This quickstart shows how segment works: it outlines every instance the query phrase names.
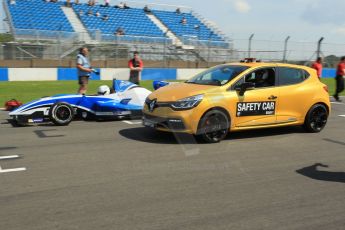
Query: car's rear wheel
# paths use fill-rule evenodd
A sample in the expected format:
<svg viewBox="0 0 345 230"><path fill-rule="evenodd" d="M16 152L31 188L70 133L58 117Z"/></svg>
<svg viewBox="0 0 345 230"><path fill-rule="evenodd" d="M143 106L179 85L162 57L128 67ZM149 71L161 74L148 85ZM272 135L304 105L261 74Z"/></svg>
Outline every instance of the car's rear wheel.
<svg viewBox="0 0 345 230"><path fill-rule="evenodd" d="M305 130L312 133L316 133L321 131L325 126L327 122L328 116L328 111L325 105L321 104L316 104L311 107L306 116L304 126Z"/></svg>
<svg viewBox="0 0 345 230"><path fill-rule="evenodd" d="M223 112L219 110L211 110L206 113L201 119L199 123L197 134L195 135L197 140L201 142L212 143L216 143L222 140L227 136L230 125L230 122L227 115Z"/></svg>
<svg viewBox="0 0 345 230"><path fill-rule="evenodd" d="M72 107L67 103L61 102L57 102L51 106L49 113L49 117L52 122L56 125L61 126L65 126L69 124L73 119L74 115L74 111Z"/></svg>

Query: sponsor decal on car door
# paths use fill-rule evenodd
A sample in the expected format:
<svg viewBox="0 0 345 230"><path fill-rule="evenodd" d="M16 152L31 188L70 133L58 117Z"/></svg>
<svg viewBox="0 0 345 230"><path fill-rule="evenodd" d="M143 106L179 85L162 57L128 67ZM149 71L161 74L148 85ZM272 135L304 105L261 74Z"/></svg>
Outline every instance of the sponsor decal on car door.
<svg viewBox="0 0 345 230"><path fill-rule="evenodd" d="M235 100L237 100L235 106L234 111L236 111L235 126L239 127L254 126L272 124L276 124L276 114L278 94L279 93L278 89L274 88L268 88L256 89L245 92L244 96L240 96L236 94Z"/></svg>

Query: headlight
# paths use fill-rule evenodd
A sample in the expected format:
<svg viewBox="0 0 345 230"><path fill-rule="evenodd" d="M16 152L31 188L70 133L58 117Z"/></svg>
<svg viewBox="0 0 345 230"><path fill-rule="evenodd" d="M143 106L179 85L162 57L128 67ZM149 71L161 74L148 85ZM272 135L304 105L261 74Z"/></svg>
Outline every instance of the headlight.
<svg viewBox="0 0 345 230"><path fill-rule="evenodd" d="M190 109L197 106L202 100L203 99L203 95L201 94L199 95L197 95L181 99L171 104L171 107L176 110L181 110Z"/></svg>

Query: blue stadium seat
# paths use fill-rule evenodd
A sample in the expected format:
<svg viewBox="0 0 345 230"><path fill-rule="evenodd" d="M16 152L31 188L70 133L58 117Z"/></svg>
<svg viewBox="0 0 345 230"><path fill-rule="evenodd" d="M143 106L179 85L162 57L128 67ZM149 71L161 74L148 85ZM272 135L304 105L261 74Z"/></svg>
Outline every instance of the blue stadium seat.
<svg viewBox="0 0 345 230"><path fill-rule="evenodd" d="M90 7L84 3L79 5L73 5L74 10L77 14L82 10L84 14L90 10L94 13L99 12L101 16L104 15L108 15L109 17L108 21L103 21L101 17L89 16L85 15L80 17L81 20L85 26L89 30L93 30L98 29L104 34L114 34L118 27L122 27L126 35L139 36L144 36L157 37L164 38L165 36L161 30L149 19L142 9L130 8L132 9L120 9L112 7L102 7L96 6ZM105 38L109 38L106 35Z"/></svg>
<svg viewBox="0 0 345 230"><path fill-rule="evenodd" d="M121 9L113 7L102 7L98 5L90 7L86 4L73 4L72 8L77 15L83 10L83 15L79 17L81 21L93 37L95 36L94 31L99 30L102 34L102 38L110 41L118 39L114 35L117 28L122 27L126 35L160 38L162 43L166 37L161 29L158 28L149 18L142 9L135 8L127 9ZM12 19L13 25L15 29L29 29L68 32L75 32L61 9L65 2L52 3L41 0L17 0L15 5L8 4L9 11ZM175 12L159 10L152 10L153 14L159 19L176 35L182 38L185 36L191 36L206 44L211 44L222 47L228 45L223 38L214 32L206 25L191 13L176 14ZM186 25L179 23L183 17L187 19ZM109 19L106 21L101 20L103 15L108 15ZM130 41L132 39L123 37L119 39L126 41ZM90 9L94 15L87 16L86 14ZM48 36L54 36L54 32L44 34ZM96 17L94 14L98 11L101 17ZM149 38L141 40L147 42Z"/></svg>
<svg viewBox="0 0 345 230"><path fill-rule="evenodd" d="M16 4L9 4L9 11L11 15L12 21L15 29L21 29L48 30L56 30L70 32L75 32L60 7L65 3L60 2L56 3L51 3L38 0L21 0L16 2Z"/></svg>
<svg viewBox="0 0 345 230"><path fill-rule="evenodd" d="M223 38L214 32L203 23L191 13L186 13L176 14L175 12L158 10L153 10L154 15L158 18L175 34L180 37L187 36L193 36L200 40L208 40L216 42L223 42L224 40ZM182 24L181 21L183 17L186 18L187 22L186 24Z"/></svg>

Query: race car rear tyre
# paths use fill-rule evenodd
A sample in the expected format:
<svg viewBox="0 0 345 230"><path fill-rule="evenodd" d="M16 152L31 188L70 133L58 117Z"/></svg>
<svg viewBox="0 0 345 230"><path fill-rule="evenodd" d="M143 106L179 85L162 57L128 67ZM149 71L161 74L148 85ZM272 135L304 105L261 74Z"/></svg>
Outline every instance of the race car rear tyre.
<svg viewBox="0 0 345 230"><path fill-rule="evenodd" d="M67 103L61 102L57 102L51 106L49 113L49 117L52 122L56 125L61 126L65 126L67 125L73 120L74 116L74 111L72 107Z"/></svg>
<svg viewBox="0 0 345 230"><path fill-rule="evenodd" d="M230 124L230 122L227 115L223 112L219 110L212 110L208 112L201 118L201 119L199 123L197 134L195 136L197 140L197 141L202 142L211 143L215 143L219 142L224 139L227 135L229 130Z"/></svg>
<svg viewBox="0 0 345 230"><path fill-rule="evenodd" d="M327 122L328 116L328 111L326 107L322 104L314 104L308 112L305 119L304 126L304 127L307 132L314 133L320 132L325 126Z"/></svg>

